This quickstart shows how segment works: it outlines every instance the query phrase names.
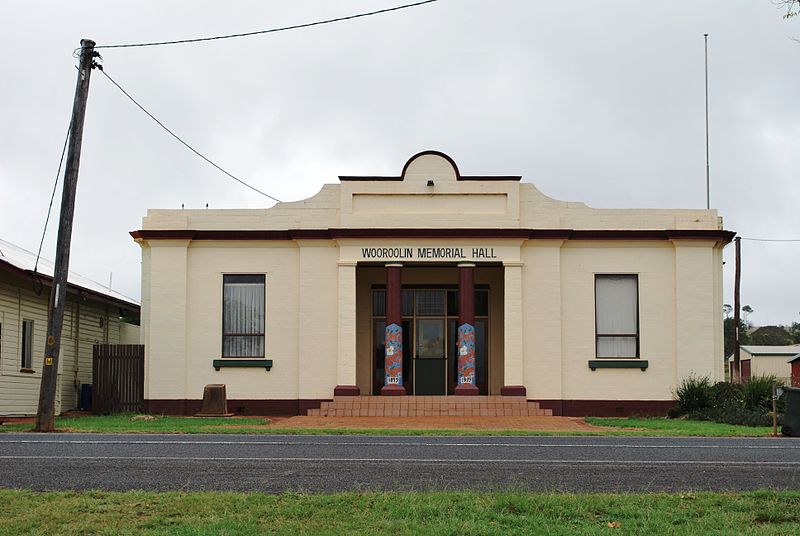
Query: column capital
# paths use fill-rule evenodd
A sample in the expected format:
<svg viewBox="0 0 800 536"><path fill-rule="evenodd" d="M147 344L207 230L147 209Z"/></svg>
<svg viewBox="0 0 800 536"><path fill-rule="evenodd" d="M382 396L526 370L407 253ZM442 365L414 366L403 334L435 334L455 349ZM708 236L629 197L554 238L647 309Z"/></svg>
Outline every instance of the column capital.
<svg viewBox="0 0 800 536"><path fill-rule="evenodd" d="M477 264L471 261L462 260L457 263L458 268L475 268Z"/></svg>
<svg viewBox="0 0 800 536"><path fill-rule="evenodd" d="M385 267L388 268L402 268L403 264L401 262L391 261L390 261L385 263Z"/></svg>

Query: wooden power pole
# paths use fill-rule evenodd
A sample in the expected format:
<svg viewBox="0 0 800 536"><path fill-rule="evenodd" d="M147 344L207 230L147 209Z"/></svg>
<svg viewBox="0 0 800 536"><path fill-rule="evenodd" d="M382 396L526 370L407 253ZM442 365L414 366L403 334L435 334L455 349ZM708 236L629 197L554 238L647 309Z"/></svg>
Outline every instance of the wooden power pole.
<svg viewBox="0 0 800 536"><path fill-rule="evenodd" d="M740 295L741 265L741 246L740 237L736 237L734 241L735 245L735 278L734 301L734 325L733 364L731 378L732 383L741 383L740 354L740 308L741 310Z"/></svg>
<svg viewBox="0 0 800 536"><path fill-rule="evenodd" d="M91 72L94 64L94 58L97 54L94 50L95 42L88 39L82 40L77 82L72 113L68 152L63 189L53 280L50 297L50 306L39 400L35 431L40 432L51 432L54 428L55 406L59 356L67 289L71 238L84 120Z"/></svg>

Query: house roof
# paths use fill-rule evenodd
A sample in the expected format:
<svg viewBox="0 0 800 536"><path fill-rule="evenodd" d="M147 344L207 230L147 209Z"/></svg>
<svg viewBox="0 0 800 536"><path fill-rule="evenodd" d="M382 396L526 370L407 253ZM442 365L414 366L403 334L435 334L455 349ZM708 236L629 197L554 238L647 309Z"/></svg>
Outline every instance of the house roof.
<svg viewBox="0 0 800 536"><path fill-rule="evenodd" d="M794 355L800 353L800 344L794 344L796 345L768 346L744 345L739 348L752 355Z"/></svg>
<svg viewBox="0 0 800 536"><path fill-rule="evenodd" d="M68 285L76 290L85 292L105 301L110 301L126 307L139 309L141 305L138 301L99 283L74 272L70 271L68 275ZM24 276L33 276L36 264L36 254L0 238L0 268ZM54 263L47 259L40 257L36 272L46 281L51 282L53 278Z"/></svg>

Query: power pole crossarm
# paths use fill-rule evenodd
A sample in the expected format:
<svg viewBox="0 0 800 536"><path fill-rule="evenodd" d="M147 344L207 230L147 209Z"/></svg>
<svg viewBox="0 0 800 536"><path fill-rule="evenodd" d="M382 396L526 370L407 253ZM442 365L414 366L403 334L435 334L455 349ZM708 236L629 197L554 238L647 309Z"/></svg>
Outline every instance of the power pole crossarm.
<svg viewBox="0 0 800 536"><path fill-rule="evenodd" d="M91 72L94 65L94 57L98 56L94 50L95 42L84 38L81 42L80 62L72 113L68 152L63 190L52 287L51 292L47 334L35 431L40 432L51 432L54 428L55 404L57 385L59 356L68 278L71 236L84 121Z"/></svg>

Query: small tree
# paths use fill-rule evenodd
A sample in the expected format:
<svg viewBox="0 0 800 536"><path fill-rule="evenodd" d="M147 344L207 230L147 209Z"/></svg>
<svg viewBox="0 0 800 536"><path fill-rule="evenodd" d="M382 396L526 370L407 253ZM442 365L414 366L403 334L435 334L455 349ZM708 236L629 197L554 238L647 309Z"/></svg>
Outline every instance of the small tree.
<svg viewBox="0 0 800 536"><path fill-rule="evenodd" d="M763 326L750 333L749 337L751 344L769 346L780 346L792 344L792 336L783 326Z"/></svg>
<svg viewBox="0 0 800 536"><path fill-rule="evenodd" d="M754 312L754 308L753 310L750 305L745 305L742 307L742 311L744 314L744 324L749 327L749 321L748 323L749 315Z"/></svg>
<svg viewBox="0 0 800 536"><path fill-rule="evenodd" d="M800 344L800 322L793 322L790 327L788 327L789 334L793 344Z"/></svg>

